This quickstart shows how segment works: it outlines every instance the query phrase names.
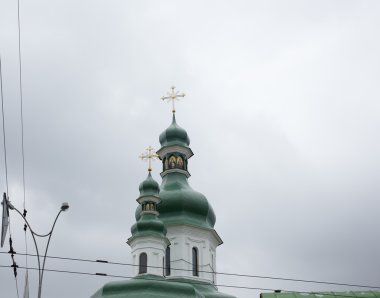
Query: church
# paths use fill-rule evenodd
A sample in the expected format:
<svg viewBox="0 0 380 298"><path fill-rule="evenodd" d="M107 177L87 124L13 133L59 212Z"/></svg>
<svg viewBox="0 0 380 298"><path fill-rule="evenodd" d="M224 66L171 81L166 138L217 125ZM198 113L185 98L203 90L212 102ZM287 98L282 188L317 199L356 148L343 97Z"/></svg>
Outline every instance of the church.
<svg viewBox="0 0 380 298"><path fill-rule="evenodd" d="M148 176L139 186L138 206L135 213L136 222L131 228L131 236L127 242L131 249L133 264L133 278L126 281L111 282L106 284L95 293L91 298L150 298L156 297L177 298L234 298L234 296L222 293L218 291L216 280L216 250L223 242L214 228L216 217L211 205L203 194L194 190L188 183L189 174L188 167L189 159L193 156L187 132L176 123L174 101L185 94L179 94L172 86L171 93L161 99L172 101L173 107L172 121L169 127L160 134L159 139L161 147L156 153L151 146L139 157L149 161ZM291 292L277 290L271 293L261 293L260 298L311 298L380 298L380 291L318 292ZM157 158L162 161L161 186L152 178L151 160Z"/></svg>
<svg viewBox="0 0 380 298"><path fill-rule="evenodd" d="M172 101L173 107L172 121L169 127L160 134L159 139L161 147L156 154L150 146L140 158L149 160L148 176L139 186L138 206L135 214L136 222L131 228L131 236L127 242L131 249L133 264L133 278L127 281L111 282L106 284L90 298L155 297L233 298L235 297L219 292L216 286L216 250L223 242L214 228L216 217L212 206L203 194L194 190L189 184L188 162L193 155L190 145L190 140L186 130L180 127L176 122L174 102L180 97L185 96L172 88L171 93L161 99ZM151 177L151 160L156 157L162 161L161 186Z"/></svg>

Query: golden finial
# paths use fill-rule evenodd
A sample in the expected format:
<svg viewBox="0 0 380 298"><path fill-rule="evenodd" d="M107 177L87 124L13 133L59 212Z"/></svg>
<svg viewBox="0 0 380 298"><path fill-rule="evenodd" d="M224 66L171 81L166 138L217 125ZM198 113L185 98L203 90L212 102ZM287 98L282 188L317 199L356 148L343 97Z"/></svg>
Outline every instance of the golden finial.
<svg viewBox="0 0 380 298"><path fill-rule="evenodd" d="M138 157L142 160L148 160L149 165L148 170L150 172L152 171L151 162L157 158L158 158L158 156L155 152L153 148L150 146L146 149L145 153L143 153Z"/></svg>
<svg viewBox="0 0 380 298"><path fill-rule="evenodd" d="M171 92L167 92L167 96L164 96L160 99L165 100L172 101L172 112L175 113L175 100L179 100L180 97L184 97L186 95L183 93L179 93L179 91L175 91L176 86L172 86L171 88Z"/></svg>

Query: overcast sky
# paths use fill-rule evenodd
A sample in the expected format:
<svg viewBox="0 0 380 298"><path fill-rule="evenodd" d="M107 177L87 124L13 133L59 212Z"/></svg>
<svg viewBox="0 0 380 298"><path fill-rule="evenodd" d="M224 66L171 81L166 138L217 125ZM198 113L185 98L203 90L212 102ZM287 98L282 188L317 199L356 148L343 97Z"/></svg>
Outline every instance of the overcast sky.
<svg viewBox="0 0 380 298"><path fill-rule="evenodd" d="M194 155L189 162L191 186L206 195L217 215L216 230L225 242L217 250L217 271L224 272L319 280L380 286L380 152L380 17L380 1L173 1L21 0L21 43L23 66L26 192L27 216L35 230L41 233L48 231L62 202L69 202L70 208L58 221L48 255L131 263L130 250L126 243L133 222L139 183L147 176L146 165L137 158L148 145L159 148L158 136L171 122L170 105L159 100L173 84L187 95L177 106L177 121L189 134ZM18 56L17 0L0 0L0 50L3 62L3 86L5 104L10 200L22 210L22 172ZM120 279L46 272L43 292L47 298L89 297L107 281ZM219 276L219 284L291 290L347 290L352 288ZM131 267L49 260L46 268L131 276ZM1 297L17 297L12 270L0 267ZM16 252L25 252L21 220L13 211L10 218ZM259 291L219 287L221 291L243 298L258 297ZM4 154L1 148L0 187L5 192ZM31 297L36 297L37 272L30 272ZM153 176L160 183L161 163L155 162ZM10 256L0 253L0 265L10 265ZM19 286L22 293L24 271L19 269ZM18 265L25 265L24 257L16 256ZM29 236L29 253L35 253ZM35 266L35 260L29 258L29 266Z"/></svg>

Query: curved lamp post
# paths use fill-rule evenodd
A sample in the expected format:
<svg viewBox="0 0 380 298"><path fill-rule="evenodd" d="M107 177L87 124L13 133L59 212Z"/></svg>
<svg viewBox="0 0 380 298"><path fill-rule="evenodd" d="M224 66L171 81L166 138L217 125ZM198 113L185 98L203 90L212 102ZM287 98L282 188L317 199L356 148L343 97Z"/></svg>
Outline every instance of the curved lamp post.
<svg viewBox="0 0 380 298"><path fill-rule="evenodd" d="M66 202L62 203L61 207L54 221L51 229L49 233L45 234L39 234L35 232L34 232L29 223L23 214L16 208L10 203L9 199L6 198L5 193L3 202L5 201L7 206L3 206L3 208L9 208L10 210L14 210L23 218L31 233L34 243L36 251L38 264L39 281L38 292L38 298L41 298L42 288L42 284L46 258L52 234L56 223L60 214L68 209L69 209L69 204ZM39 251L36 239L36 235L38 237L48 237L48 239L43 258L42 266L41 268L41 263Z"/></svg>

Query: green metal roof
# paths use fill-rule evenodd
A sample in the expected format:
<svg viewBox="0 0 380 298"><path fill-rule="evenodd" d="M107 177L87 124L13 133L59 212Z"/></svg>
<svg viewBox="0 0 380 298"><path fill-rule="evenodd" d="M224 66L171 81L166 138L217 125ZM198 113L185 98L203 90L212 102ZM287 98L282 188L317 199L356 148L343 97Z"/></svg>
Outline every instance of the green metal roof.
<svg viewBox="0 0 380 298"><path fill-rule="evenodd" d="M164 224L158 217L158 212L153 212L145 211L140 214L138 219L136 223L131 227L131 231L132 237L129 238L127 243L129 243L135 239L135 238L152 236L159 238L163 238L169 243L166 237L166 228ZM152 178L150 171L147 177L139 186L140 195L138 200L143 197L147 197L150 198L154 197L158 199L160 190L158 183ZM140 209L141 213L141 205L139 205Z"/></svg>
<svg viewBox="0 0 380 298"><path fill-rule="evenodd" d="M147 196L158 196L159 192L159 185L152 177L150 171L146 179L139 185L140 197Z"/></svg>
<svg viewBox="0 0 380 298"><path fill-rule="evenodd" d="M354 297L361 298L380 298L380 291L348 291L346 292L313 292L307 293L291 292L287 292L261 293L259 298L356 298Z"/></svg>
<svg viewBox="0 0 380 298"><path fill-rule="evenodd" d="M128 239L128 243L129 242L136 238L143 237L154 236L152 237L165 238L166 240L166 228L163 222L158 218L156 214L148 213L144 213L139 219L131 228L132 237ZM168 239L167 242L169 243Z"/></svg>
<svg viewBox="0 0 380 298"><path fill-rule="evenodd" d="M160 189L159 195L161 202L156 206L159 213L159 217L165 225L188 225L210 230L214 228L216 217L212 207L204 195L192 189L188 183L186 173L172 171L174 172L168 172L164 175ZM179 150L177 146L189 148L188 146L190 142L186 131L177 125L174 113L172 123L160 136L160 141L162 148L171 148L170 154L174 154L179 153L175 150ZM138 206L135 214L136 220L140 220L142 206Z"/></svg>
<svg viewBox="0 0 380 298"><path fill-rule="evenodd" d="M192 189L188 182L187 177L181 173L169 173L164 176L161 186L160 196L161 202L158 206L159 216L165 225L178 224L178 223L201 227L202 228L211 229L215 226L216 217L213 208L204 195Z"/></svg>
<svg viewBox="0 0 380 298"><path fill-rule="evenodd" d="M216 217L213 208L204 195L192 189L188 183L187 178L184 174L173 172L164 176L159 195L161 202L156 206L159 213L159 217L165 225L173 225L182 224L207 229L213 229L216 221ZM136 220L139 220L141 215L141 206L139 205L135 213Z"/></svg>
<svg viewBox="0 0 380 298"><path fill-rule="evenodd" d="M160 134L159 139L160 143L162 147L167 146L180 145L178 146L188 147L190 143L190 140L187 133L185 129L182 128L176 123L175 114L173 114L172 122L170 126L164 131Z"/></svg>
<svg viewBox="0 0 380 298"><path fill-rule="evenodd" d="M140 275L127 281L111 282L106 284L94 294L91 298L165 298L234 298L234 296L218 292L215 286L209 283L182 278L174 279L167 279L164 277L147 274L145 275Z"/></svg>

